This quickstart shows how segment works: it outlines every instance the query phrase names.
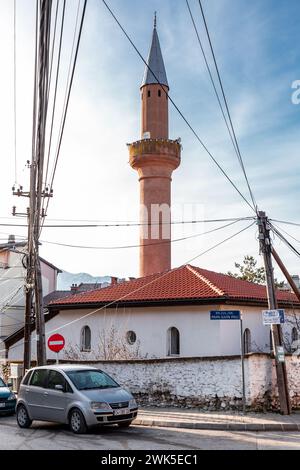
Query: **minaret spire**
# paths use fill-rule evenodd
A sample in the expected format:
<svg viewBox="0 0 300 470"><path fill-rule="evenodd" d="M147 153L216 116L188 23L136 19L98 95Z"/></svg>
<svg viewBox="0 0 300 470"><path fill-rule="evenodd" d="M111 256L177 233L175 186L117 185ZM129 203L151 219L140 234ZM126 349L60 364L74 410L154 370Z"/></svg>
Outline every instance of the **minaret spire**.
<svg viewBox="0 0 300 470"><path fill-rule="evenodd" d="M141 139L129 145L129 163L138 173L140 188L140 220L141 224L140 237L140 277L164 271L171 269L171 183L173 171L180 165L181 153L181 146L178 140L170 140L168 126L168 96L169 88L157 32L157 19L155 11L151 46L143 81L140 89L142 114L141 125Z"/></svg>
<svg viewBox="0 0 300 470"><path fill-rule="evenodd" d="M154 26L152 36L152 40L150 49L147 60L147 65L145 68L144 75L141 87L151 84L158 84L164 85L168 87L168 82L164 63L157 31L157 17L155 11L154 18Z"/></svg>

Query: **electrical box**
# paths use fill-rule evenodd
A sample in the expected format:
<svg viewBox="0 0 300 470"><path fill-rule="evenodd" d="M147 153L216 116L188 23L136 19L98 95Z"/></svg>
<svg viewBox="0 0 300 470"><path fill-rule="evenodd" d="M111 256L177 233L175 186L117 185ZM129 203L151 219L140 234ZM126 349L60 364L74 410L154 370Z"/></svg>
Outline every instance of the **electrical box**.
<svg viewBox="0 0 300 470"><path fill-rule="evenodd" d="M10 376L12 379L16 379L22 377L23 373L23 365L18 363L11 363L10 366Z"/></svg>

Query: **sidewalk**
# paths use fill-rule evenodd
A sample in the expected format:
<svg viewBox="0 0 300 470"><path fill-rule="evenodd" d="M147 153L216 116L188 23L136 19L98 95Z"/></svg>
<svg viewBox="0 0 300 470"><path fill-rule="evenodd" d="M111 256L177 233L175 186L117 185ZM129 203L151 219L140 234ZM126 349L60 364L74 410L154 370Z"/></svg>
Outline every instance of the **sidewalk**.
<svg viewBox="0 0 300 470"><path fill-rule="evenodd" d="M214 430L249 431L300 431L300 412L295 412L289 416L285 416L275 413L246 413L245 415L237 412L205 412L194 410L189 410L174 408L141 408L133 425L182 428L191 429Z"/></svg>

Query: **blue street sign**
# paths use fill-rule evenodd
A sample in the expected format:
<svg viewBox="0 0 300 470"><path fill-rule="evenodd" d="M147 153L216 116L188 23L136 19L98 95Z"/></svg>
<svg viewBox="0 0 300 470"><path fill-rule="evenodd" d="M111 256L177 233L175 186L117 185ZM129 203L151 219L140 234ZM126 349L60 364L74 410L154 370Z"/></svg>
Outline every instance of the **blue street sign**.
<svg viewBox="0 0 300 470"><path fill-rule="evenodd" d="M236 310L230 310L226 311L222 310L223 311L210 311L210 319L213 320L239 320L241 319L241 315L240 311Z"/></svg>

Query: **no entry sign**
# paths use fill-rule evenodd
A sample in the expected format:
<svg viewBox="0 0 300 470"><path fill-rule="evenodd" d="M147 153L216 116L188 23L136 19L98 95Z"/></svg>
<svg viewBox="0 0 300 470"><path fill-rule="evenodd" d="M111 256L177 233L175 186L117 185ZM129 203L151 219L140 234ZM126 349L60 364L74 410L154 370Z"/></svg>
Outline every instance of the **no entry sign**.
<svg viewBox="0 0 300 470"><path fill-rule="evenodd" d="M65 340L63 336L59 334L54 334L48 338L48 348L52 351L57 353L63 349L65 345Z"/></svg>

